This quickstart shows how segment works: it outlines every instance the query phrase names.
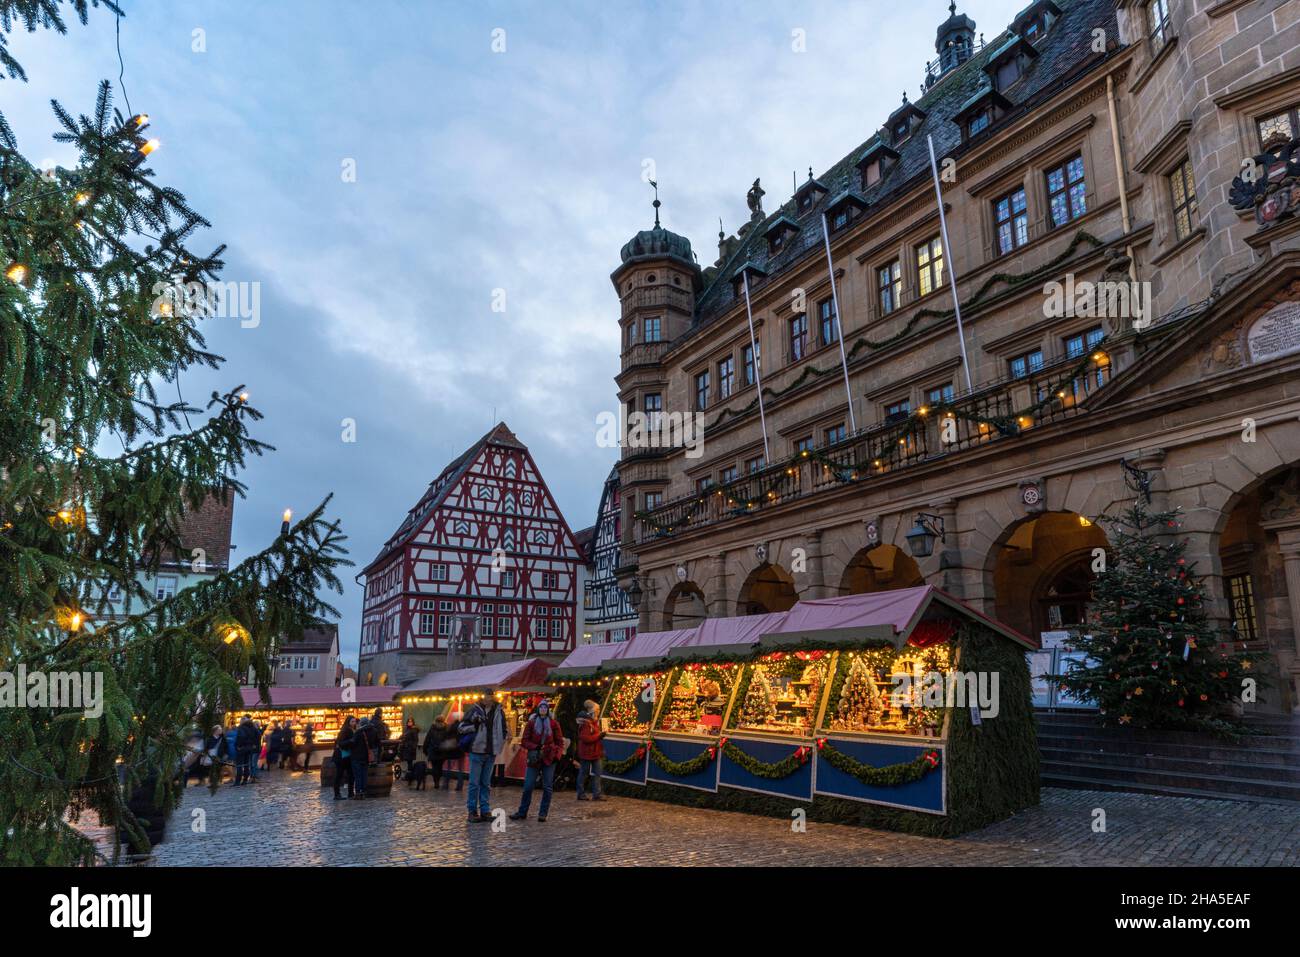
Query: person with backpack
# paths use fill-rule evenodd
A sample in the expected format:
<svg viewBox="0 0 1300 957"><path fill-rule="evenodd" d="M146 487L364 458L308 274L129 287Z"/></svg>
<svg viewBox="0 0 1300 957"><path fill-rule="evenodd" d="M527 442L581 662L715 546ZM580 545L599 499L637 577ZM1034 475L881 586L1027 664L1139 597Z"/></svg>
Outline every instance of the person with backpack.
<svg viewBox="0 0 1300 957"><path fill-rule="evenodd" d="M245 714L242 718L237 729L235 742L236 768L235 786L240 786L254 779L252 765L256 762L258 751L261 745L261 729L254 723L249 715Z"/></svg>
<svg viewBox="0 0 1300 957"><path fill-rule="evenodd" d="M490 797L492 773L497 759L505 744L506 732L503 711L490 690L484 690L475 704L469 709L459 727L460 733L459 748L469 754L469 785L467 803L469 823L491 823Z"/></svg>
<svg viewBox="0 0 1300 957"><path fill-rule="evenodd" d="M527 766L519 810L509 818L515 820L526 820L535 785L540 777L543 792L538 817L539 822L546 821L553 793L555 766L565 749L564 738L558 721L550 713L549 703L543 699L527 720L520 745L527 755Z"/></svg>
<svg viewBox="0 0 1300 957"><path fill-rule="evenodd" d="M579 713L577 720L577 742L576 749L579 765L576 785L578 801L588 800L585 790L586 782L590 776L592 794L589 800L598 801L604 800L601 793L601 779L603 754L603 739L606 733L602 730L599 720L599 705L593 700L584 701L584 710Z"/></svg>
<svg viewBox="0 0 1300 957"><path fill-rule="evenodd" d="M335 801L343 799L340 792L341 786L346 780L348 794L346 798L351 799L354 795L355 778L352 765L351 752L355 735L355 717L350 715L345 718L336 738L331 758L335 767L333 787Z"/></svg>

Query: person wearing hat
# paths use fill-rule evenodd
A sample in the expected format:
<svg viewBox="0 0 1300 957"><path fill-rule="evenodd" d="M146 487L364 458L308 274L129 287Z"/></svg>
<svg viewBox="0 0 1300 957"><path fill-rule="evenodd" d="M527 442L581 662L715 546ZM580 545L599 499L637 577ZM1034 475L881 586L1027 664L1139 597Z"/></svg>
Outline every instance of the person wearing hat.
<svg viewBox="0 0 1300 957"><path fill-rule="evenodd" d="M564 738L558 722L551 714L549 704L544 698L538 705L526 723L520 747L527 753L527 766L519 810L511 816L511 820L526 820L536 782L540 777L543 792L538 817L539 822L546 821L553 792L555 764L564 752Z"/></svg>
<svg viewBox="0 0 1300 957"><path fill-rule="evenodd" d="M603 755L603 739L606 733L602 730L599 720L600 707L594 700L588 699L584 704L584 709L577 717L577 743L576 748L579 765L576 786L578 800L588 800L585 790L586 781L590 778L592 794L590 800L599 801L603 800L601 792L601 779Z"/></svg>
<svg viewBox="0 0 1300 957"><path fill-rule="evenodd" d="M468 823L491 823L490 793L493 768L506 740L506 732L503 712L490 689L482 689L478 700L467 712L459 727L460 734L469 740L468 752L469 762L469 785L467 797Z"/></svg>

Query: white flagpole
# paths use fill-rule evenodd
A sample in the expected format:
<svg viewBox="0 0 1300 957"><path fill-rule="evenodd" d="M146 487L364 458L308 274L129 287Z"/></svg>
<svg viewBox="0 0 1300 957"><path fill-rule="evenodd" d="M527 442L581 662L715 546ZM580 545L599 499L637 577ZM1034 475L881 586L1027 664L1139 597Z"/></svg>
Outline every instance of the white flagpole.
<svg viewBox="0 0 1300 957"><path fill-rule="evenodd" d="M829 234L829 227L826 213L823 209L822 218L828 270L830 281L836 328L847 400L850 429L850 434L857 434L853 398L850 386L846 354L843 336L843 321L838 301L837 287L835 281Z"/></svg>
<svg viewBox="0 0 1300 957"><path fill-rule="evenodd" d="M761 357L757 347L751 310L748 277L747 270L742 275L749 332L751 341L751 351L752 355L764 445L765 459L765 467L772 464L769 447L762 393L760 363Z"/></svg>
<svg viewBox="0 0 1300 957"><path fill-rule="evenodd" d="M944 261L948 274L954 305L964 375L968 392L972 392L973 388L967 354L952 256L946 225L946 220L932 136L927 133L927 139L941 227Z"/></svg>

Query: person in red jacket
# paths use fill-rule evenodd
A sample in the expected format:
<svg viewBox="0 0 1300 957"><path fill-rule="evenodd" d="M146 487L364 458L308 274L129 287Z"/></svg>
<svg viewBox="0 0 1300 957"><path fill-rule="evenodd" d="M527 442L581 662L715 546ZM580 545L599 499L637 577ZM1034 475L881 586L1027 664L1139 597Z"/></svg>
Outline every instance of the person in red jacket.
<svg viewBox="0 0 1300 957"><path fill-rule="evenodd" d="M599 719L599 705L593 700L586 700L584 704L584 709L577 717L577 756L579 760L579 770L577 778L577 800L589 800L584 788L586 781L590 776L592 795L590 800L602 801L601 782L604 732L601 727Z"/></svg>
<svg viewBox="0 0 1300 957"><path fill-rule="evenodd" d="M527 721L520 746L527 754L527 768L519 810L511 816L511 820L524 820L527 816L535 786L540 776L543 791L538 817L539 823L546 820L553 792L555 765L565 751L564 738L558 722L550 712L549 702L542 700Z"/></svg>

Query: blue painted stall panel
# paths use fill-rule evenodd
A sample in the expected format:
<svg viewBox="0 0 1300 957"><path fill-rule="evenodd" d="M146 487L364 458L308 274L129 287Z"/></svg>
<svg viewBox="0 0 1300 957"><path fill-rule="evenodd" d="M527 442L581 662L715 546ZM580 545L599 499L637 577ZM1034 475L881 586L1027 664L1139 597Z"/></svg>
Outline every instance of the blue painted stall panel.
<svg viewBox="0 0 1300 957"><path fill-rule="evenodd" d="M909 762L931 750L939 751L939 765L915 782L896 786L871 786L834 767L819 754L816 763L816 793L826 795L942 814L946 813L945 794L945 754L943 748L933 743L897 744L889 742L843 739L831 737L829 741L836 749L863 763L877 768Z"/></svg>
<svg viewBox="0 0 1300 957"><path fill-rule="evenodd" d="M662 783L716 792L718 780L718 768L719 762L716 758L706 765L702 770L691 775L681 776L670 774L662 769L651 758L647 763L647 780ZM717 741L693 741L656 738L654 743L669 760L676 762L688 761L696 757L708 747L718 748Z"/></svg>
<svg viewBox="0 0 1300 957"><path fill-rule="evenodd" d="M810 756L807 762L785 778L775 779L756 775L730 760L724 753L721 757L719 784L791 798L811 800L813 793L813 761ZM782 742L762 740L753 740L729 737L729 743L746 754L766 764L775 764L793 755L802 742Z"/></svg>
<svg viewBox="0 0 1300 957"><path fill-rule="evenodd" d="M602 777L637 785L645 785L648 758L643 755L642 759L634 764L631 769L622 774L613 774L608 769L608 762L626 760L639 748L643 746L643 740L628 740L606 737L603 742L605 767L602 772Z"/></svg>

